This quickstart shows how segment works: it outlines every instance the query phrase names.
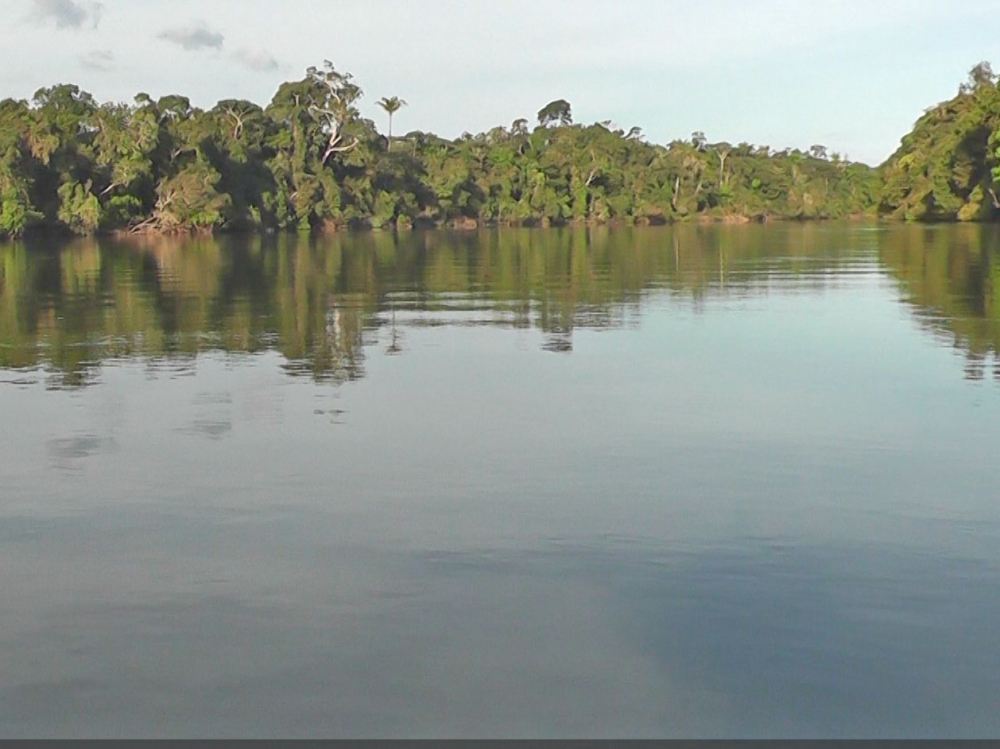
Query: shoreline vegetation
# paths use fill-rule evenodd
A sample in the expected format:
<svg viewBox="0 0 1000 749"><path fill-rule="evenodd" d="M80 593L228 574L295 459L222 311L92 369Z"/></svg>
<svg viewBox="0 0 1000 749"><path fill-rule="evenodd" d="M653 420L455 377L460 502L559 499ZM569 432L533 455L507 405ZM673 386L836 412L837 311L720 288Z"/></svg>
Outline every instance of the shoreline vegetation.
<svg viewBox="0 0 1000 749"><path fill-rule="evenodd" d="M355 108L363 92L352 76L329 63L307 70L304 79L282 84L267 108L242 100L223 100L210 110L195 109L186 97L137 95L132 104L100 103L74 85L40 89L30 101L0 100L0 240L42 230L81 235L118 235L235 232L325 232L349 229L477 228L491 226L640 225L682 222L746 223L755 221L878 218L912 221L990 222L1000 219L1000 85L988 62L975 65L955 98L927 110L886 163L876 167L851 161L823 146L777 151L766 145L713 143L702 133L664 145L646 142L639 127L626 131L607 121L586 126L574 124L570 102L557 99L540 110L533 128L525 118L484 133L449 140L419 130L393 137L393 118L407 103L395 95L376 102L388 117L388 136Z"/></svg>

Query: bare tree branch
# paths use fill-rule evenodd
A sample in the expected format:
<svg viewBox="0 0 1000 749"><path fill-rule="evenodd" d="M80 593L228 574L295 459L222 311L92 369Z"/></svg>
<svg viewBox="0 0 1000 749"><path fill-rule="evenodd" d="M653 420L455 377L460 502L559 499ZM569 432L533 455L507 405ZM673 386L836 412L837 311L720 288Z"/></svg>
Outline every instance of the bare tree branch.
<svg viewBox="0 0 1000 749"><path fill-rule="evenodd" d="M245 112L241 112L232 106L225 109L227 115L233 119L234 125L233 136L234 140L238 139L242 133L244 128L244 120L247 113Z"/></svg>
<svg viewBox="0 0 1000 749"><path fill-rule="evenodd" d="M331 145L328 146L321 161L324 165L331 155L335 153L343 153L351 151L359 145L360 141L356 138L354 138L352 143L346 146L338 146L331 142ZM339 137L336 142L339 143L340 139Z"/></svg>
<svg viewBox="0 0 1000 749"><path fill-rule="evenodd" d="M344 146L340 145L343 139L340 133L341 124L337 112L314 105L310 105L309 111L314 114L318 113L324 117L326 126L330 132L327 147L321 161L324 166L332 154L349 152L358 146L360 142L356 137L351 144ZM331 92L331 96L339 102L340 98L336 94Z"/></svg>

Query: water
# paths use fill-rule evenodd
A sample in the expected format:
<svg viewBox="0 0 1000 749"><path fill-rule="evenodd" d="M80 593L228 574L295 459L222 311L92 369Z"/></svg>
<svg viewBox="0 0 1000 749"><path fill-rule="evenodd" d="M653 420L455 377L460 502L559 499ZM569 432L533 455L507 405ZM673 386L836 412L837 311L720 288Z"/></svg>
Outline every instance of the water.
<svg viewBox="0 0 1000 749"><path fill-rule="evenodd" d="M312 242L290 238L0 245L0 735L50 737L1000 737L1000 460L1000 233L994 228L812 225L337 236Z"/></svg>

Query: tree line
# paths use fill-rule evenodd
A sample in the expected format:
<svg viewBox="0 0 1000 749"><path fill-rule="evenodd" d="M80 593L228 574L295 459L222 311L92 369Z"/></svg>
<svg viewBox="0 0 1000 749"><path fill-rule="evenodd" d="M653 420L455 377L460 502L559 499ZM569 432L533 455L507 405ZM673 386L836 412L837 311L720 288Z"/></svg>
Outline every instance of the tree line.
<svg viewBox="0 0 1000 749"><path fill-rule="evenodd" d="M1000 215L1000 89L988 63L978 65L955 99L927 112L888 163L877 169L848 160L818 144L806 152L751 144L710 143L702 132L664 145L649 143L638 127L626 131L609 122L575 125L570 103L558 99L539 110L534 127L526 119L452 140L417 131L393 137L392 117L407 103L395 95L378 101L390 120L386 136L356 109L363 92L352 76L327 63L307 70L304 79L282 84L266 108L245 100L223 100L210 110L197 109L186 97L137 95L132 104L100 103L74 84L40 89L30 102L8 99L0 102L0 236L15 237L35 228L57 229L82 235L119 232L318 231L346 228L397 228L482 225L647 224L699 219L725 221L832 218L882 215L910 219L990 220Z"/></svg>

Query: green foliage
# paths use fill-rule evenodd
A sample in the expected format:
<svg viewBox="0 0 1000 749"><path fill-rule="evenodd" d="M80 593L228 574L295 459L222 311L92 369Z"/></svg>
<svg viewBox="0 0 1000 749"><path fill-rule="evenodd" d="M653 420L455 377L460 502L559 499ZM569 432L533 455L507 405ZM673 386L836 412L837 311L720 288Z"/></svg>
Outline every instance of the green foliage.
<svg viewBox="0 0 1000 749"><path fill-rule="evenodd" d="M913 131L903 139L900 148L880 169L884 184L879 209L882 215L910 220L992 220L1000 216L1000 171L997 167L1000 162L1000 90L989 63L981 63L974 67L956 97L929 110L916 124Z"/></svg>
<svg viewBox="0 0 1000 749"><path fill-rule="evenodd" d="M41 215L32 209L28 189L24 182L0 170L0 238L19 237L33 223L41 219Z"/></svg>
<svg viewBox="0 0 1000 749"><path fill-rule="evenodd" d="M32 193L31 159L27 144L26 134L29 112L25 103L7 100L0 103L0 237L18 237L35 222L40 221L43 216L33 208Z"/></svg>
<svg viewBox="0 0 1000 749"><path fill-rule="evenodd" d="M58 191L60 202L58 217L61 222L75 233L85 235L95 233L101 224L101 206L97 198L91 191L91 182L83 184L68 182L60 186Z"/></svg>
<svg viewBox="0 0 1000 749"><path fill-rule="evenodd" d="M75 86L62 85L39 90L31 102L0 101L0 235L17 236L38 225L84 234L107 231L289 230L303 232L342 227L466 225L541 225L832 218L859 215L931 220L986 220L1000 217L1000 91L989 64L977 65L955 99L928 111L902 143L898 152L878 170L847 160L823 146L776 152L764 145L713 143L702 132L662 146L644 141L641 128L620 129L610 123L574 124L570 102L556 99L538 112L539 127L530 130L527 120L450 140L417 131L398 138L392 136L392 115L407 103L395 96L376 102L390 117L387 139L356 108L363 93L352 77L328 62L281 86L266 109L245 100L226 99L204 112L182 96L137 96L132 104L101 104Z"/></svg>
<svg viewBox="0 0 1000 749"><path fill-rule="evenodd" d="M155 208L154 217L158 226L166 231L186 229L204 230L221 226L224 208L231 202L229 196L217 193L216 186L222 177L205 161L196 160L185 167L175 175L163 181L157 188L158 199Z"/></svg>

